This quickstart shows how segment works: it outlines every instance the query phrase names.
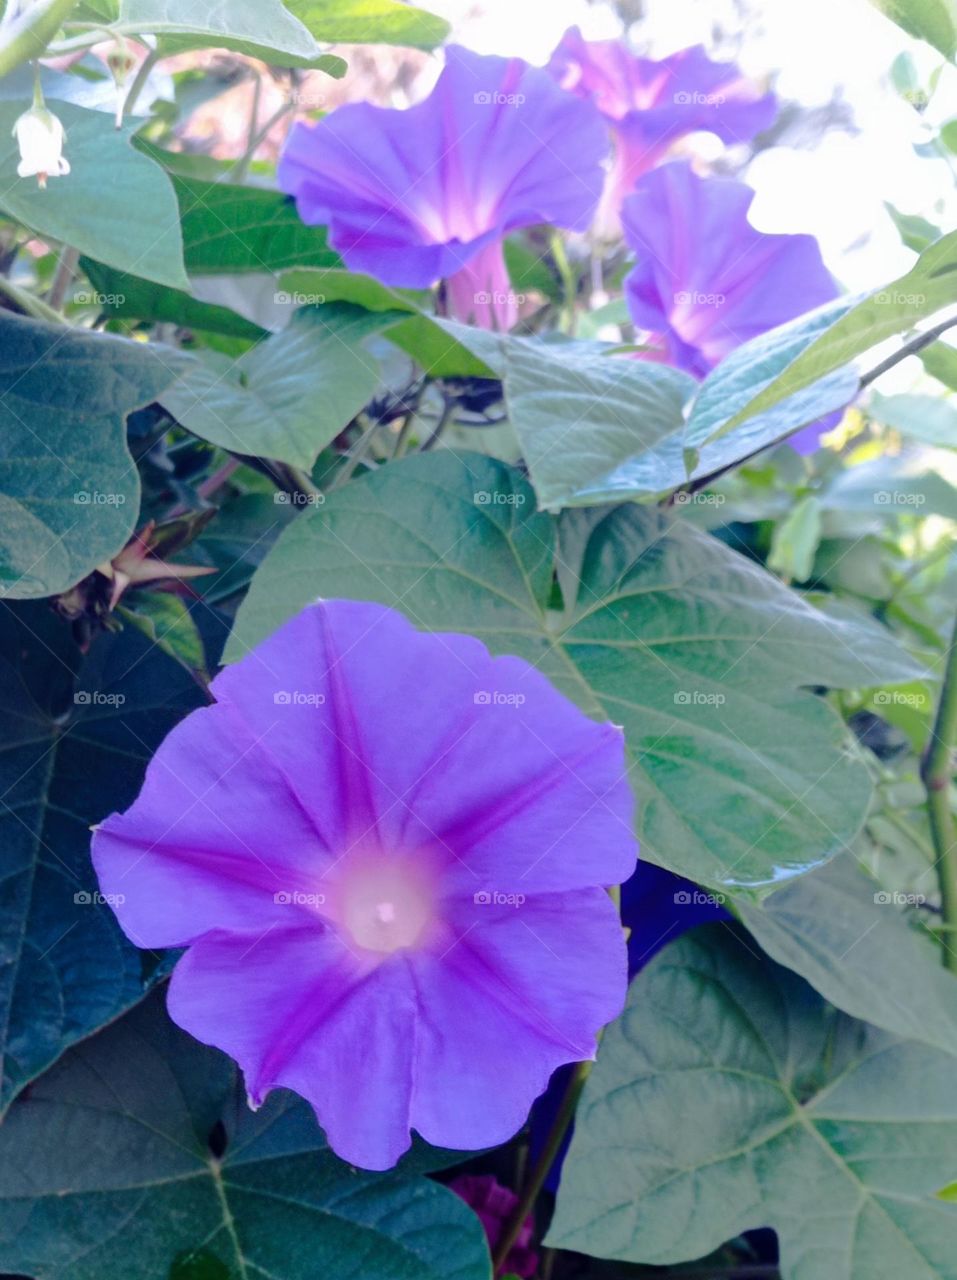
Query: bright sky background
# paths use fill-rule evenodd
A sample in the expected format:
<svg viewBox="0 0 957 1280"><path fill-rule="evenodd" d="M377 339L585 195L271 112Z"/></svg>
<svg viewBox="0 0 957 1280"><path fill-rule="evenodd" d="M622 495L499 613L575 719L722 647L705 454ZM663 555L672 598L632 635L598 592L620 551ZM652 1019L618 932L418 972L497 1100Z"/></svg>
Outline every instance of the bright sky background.
<svg viewBox="0 0 957 1280"><path fill-rule="evenodd" d="M928 120L938 124L957 116L957 69L946 67L924 119L896 93L888 74L896 54L909 49L924 77L944 61L934 50L908 37L865 0L755 0L756 23L742 40L734 56L745 71L759 77L775 75L779 94L808 106L824 106L838 87L852 111L858 133L830 132L813 151L779 147L760 154L746 174L758 193L751 215L755 225L766 231L808 232L817 235L829 267L849 292L877 287L909 268L913 260L883 208L887 200L904 212L921 214L947 229L957 225L956 172L945 160L919 158L912 148L929 137ZM620 34L618 18L607 6L580 0L429 0L428 7L454 22L453 38L482 52L520 55L534 62L544 62L566 28L577 22L590 39ZM711 47L715 22L729 33L741 29L733 0L646 0L647 19L633 30L633 39L656 57L699 42ZM711 153L703 140L702 155Z"/></svg>

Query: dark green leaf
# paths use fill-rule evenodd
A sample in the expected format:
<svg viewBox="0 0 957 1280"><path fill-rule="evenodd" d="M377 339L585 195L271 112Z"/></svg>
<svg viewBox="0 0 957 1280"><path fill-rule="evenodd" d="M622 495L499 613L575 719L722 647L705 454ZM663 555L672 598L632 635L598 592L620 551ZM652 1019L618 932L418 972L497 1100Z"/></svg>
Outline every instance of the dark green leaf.
<svg viewBox="0 0 957 1280"><path fill-rule="evenodd" d="M0 593L8 598L46 596L62 592L119 551L133 532L139 508L140 480L126 445L125 415L155 398L174 376L149 348L132 342L0 314L0 513L3 517L0 538Z"/></svg>
<svg viewBox="0 0 957 1280"><path fill-rule="evenodd" d="M0 776L0 824L3 828L3 871L0 907L0 1058L3 1064L0 1109L71 1044L100 1027L141 998L149 980L143 957L123 938L109 906L99 899L89 855L90 825L133 802L151 753L183 714L206 700L194 679L134 629L98 639L82 662L65 623L44 604L0 605ZM59 1153L53 1144L46 1154L55 1161Z"/></svg>
<svg viewBox="0 0 957 1280"><path fill-rule="evenodd" d="M488 1251L478 1219L456 1195L431 1181L402 1173L364 1174L337 1159L326 1145L309 1106L289 1093L274 1093L256 1114L246 1107L231 1061L193 1040L168 1021L159 994L104 1032L76 1048L12 1108L0 1133L0 1266L26 1272L40 1280L99 1280L118 1271L137 1280L214 1279L312 1280L325 1275L341 1280L491 1280ZM226 1150L217 1156L210 1148L210 1134L219 1126Z"/></svg>

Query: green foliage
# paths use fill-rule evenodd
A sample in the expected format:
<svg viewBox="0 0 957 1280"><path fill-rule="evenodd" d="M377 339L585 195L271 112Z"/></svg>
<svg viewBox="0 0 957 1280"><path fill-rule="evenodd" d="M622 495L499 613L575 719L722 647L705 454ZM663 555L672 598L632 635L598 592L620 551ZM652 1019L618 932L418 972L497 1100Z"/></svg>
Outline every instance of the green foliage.
<svg viewBox="0 0 957 1280"><path fill-rule="evenodd" d="M278 1280L308 1280L328 1272L347 1280L491 1280L487 1248L479 1221L455 1195L434 1183L400 1172L387 1175L363 1174L342 1163L328 1150L308 1105L286 1093L274 1094L256 1114L245 1106L233 1062L174 1028L156 997L67 1056L9 1114L0 1134L0 1233L5 1264L44 1280L102 1280L122 1249L123 1267L140 1280L265 1275Z"/></svg>
<svg viewBox="0 0 957 1280"><path fill-rule="evenodd" d="M957 1209L935 1195L957 1172L957 1105L952 1086L954 1059L948 1054L834 1014L803 981L761 959L747 942L719 924L689 934L663 952L633 984L625 1014L606 1036L600 1059L586 1086L549 1241L554 1245L608 1258L662 1265L705 1254L734 1233L769 1224L779 1233L784 1280L951 1280L957 1273L952 1244L957 1227ZM921 1082L904 1097L901 1080Z"/></svg>

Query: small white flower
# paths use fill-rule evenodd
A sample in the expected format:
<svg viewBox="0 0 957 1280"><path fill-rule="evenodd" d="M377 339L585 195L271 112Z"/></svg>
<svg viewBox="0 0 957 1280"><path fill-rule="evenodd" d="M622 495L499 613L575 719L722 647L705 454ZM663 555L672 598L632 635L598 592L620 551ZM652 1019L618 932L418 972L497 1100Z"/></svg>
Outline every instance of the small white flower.
<svg viewBox="0 0 957 1280"><path fill-rule="evenodd" d="M69 175L70 165L62 154L65 137L65 131L60 120L44 106L35 105L16 120L13 133L18 143L21 159L17 169L20 177L37 176L39 186L45 189L48 177Z"/></svg>

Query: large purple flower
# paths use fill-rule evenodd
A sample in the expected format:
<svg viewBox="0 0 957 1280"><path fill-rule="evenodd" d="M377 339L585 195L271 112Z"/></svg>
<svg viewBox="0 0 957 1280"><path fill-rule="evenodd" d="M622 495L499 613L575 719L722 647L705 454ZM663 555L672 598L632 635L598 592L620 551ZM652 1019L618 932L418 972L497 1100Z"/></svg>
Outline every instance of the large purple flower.
<svg viewBox="0 0 957 1280"><path fill-rule="evenodd" d="M637 265L624 281L630 315L662 359L701 378L739 345L837 297L839 292L822 258L816 239L811 235L767 234L754 229L747 217L755 192L743 182L697 176L687 162L672 162L645 175L622 208L626 240L637 256ZM827 424L817 424L791 437L788 442L800 452L812 452Z"/></svg>
<svg viewBox="0 0 957 1280"><path fill-rule="evenodd" d="M400 615L379 605L335 600L311 606L212 683L216 703L191 715L172 732L150 764L141 794L128 812L108 818L94 835L94 866L128 936L143 947L189 947L173 974L168 1009L180 1026L239 1061L253 1106L277 1086L293 1089L311 1102L333 1148L346 1159L373 1170L392 1166L408 1145L412 1127L433 1144L466 1150L501 1143L516 1131L557 1065L594 1055L597 1030L619 1012L625 993L626 961L620 922L604 887L628 878L636 853L621 731L590 720L518 657L493 657L471 636L420 634Z"/></svg>
<svg viewBox="0 0 957 1280"><path fill-rule="evenodd" d="M600 216L600 230L609 235L617 232L620 204L642 175L658 163L678 140L695 131L710 131L727 143L747 141L772 124L777 110L773 93L762 94L735 64L711 61L702 46L689 47L661 60L636 57L618 40L587 42L577 26L567 31L551 57L549 69L566 90L593 101L609 122L615 138L614 162Z"/></svg>
<svg viewBox="0 0 957 1280"><path fill-rule="evenodd" d="M395 286L425 287L445 278L450 312L459 318L489 327L508 328L518 316L502 253L502 238L512 230L543 222L583 231L588 225L603 189L602 164L609 148L600 117L593 108L564 94L547 73L516 58L482 56L455 45L446 50L446 66L431 96L408 110L389 110L366 104L344 106L316 125L296 124L277 169L280 187L295 196L301 218L309 224L328 223L330 242L349 266Z"/></svg>

